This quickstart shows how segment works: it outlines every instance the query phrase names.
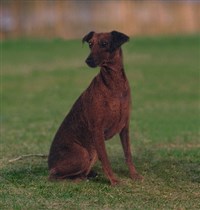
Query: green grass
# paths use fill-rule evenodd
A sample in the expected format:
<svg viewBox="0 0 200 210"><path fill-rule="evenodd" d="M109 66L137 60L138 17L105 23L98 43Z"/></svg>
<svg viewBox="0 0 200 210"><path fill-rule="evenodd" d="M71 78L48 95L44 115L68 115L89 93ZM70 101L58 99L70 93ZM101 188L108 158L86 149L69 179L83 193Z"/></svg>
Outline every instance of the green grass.
<svg viewBox="0 0 200 210"><path fill-rule="evenodd" d="M9 160L18 156L28 154L47 154L53 137L59 125L75 100L88 85L99 69L89 69L84 62L88 52L88 46L81 47L81 41L69 41L55 40L51 41L37 40L25 40L5 41L1 43L1 102L0 181L0 209L109 209L200 209L200 144L199 140L200 122L200 44L198 36L178 36L175 37L134 38L124 46L124 59L126 72L129 79L132 91L133 103L131 119L131 130L133 157L138 170L145 178L143 182L134 182L130 180L128 170L124 162L123 154L118 135L106 144L113 170L121 180L121 184L115 188L110 186L101 169L100 163L95 164L95 169L98 173L98 177L93 180L76 184L68 181L60 182L50 182L48 180L47 159L35 157L27 158L9 164Z"/></svg>

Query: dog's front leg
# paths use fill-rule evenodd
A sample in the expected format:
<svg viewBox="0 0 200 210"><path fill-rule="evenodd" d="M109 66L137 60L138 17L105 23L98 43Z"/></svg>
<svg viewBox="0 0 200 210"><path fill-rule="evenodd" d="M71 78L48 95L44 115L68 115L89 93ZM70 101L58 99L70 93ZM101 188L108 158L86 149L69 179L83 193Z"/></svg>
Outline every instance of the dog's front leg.
<svg viewBox="0 0 200 210"><path fill-rule="evenodd" d="M136 170L132 160L131 148L130 143L129 131L129 127L128 126L124 128L123 128L121 132L120 133L120 137L124 152L126 162L129 168L131 178L137 180L142 180L143 178Z"/></svg>
<svg viewBox="0 0 200 210"><path fill-rule="evenodd" d="M115 176L111 168L111 167L107 154L105 144L103 133L99 132L97 132L94 136L94 140L95 146L98 156L99 160L101 161L103 170L108 179L110 180L111 184L111 185L115 185L119 183L119 181Z"/></svg>

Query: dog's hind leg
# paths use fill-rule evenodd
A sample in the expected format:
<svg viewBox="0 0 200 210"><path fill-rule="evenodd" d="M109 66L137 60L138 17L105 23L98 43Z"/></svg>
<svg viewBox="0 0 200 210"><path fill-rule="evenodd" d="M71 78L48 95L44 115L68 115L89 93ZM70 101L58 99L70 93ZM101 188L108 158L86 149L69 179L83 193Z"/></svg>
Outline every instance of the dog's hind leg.
<svg viewBox="0 0 200 210"><path fill-rule="evenodd" d="M69 149L62 149L62 152L60 152L60 155L57 161L50 168L50 173L49 178L50 180L59 179L63 179L68 178L73 179L81 178L81 179L85 177L86 178L90 165L90 160L88 151L86 149L79 145L74 143Z"/></svg>
<svg viewBox="0 0 200 210"><path fill-rule="evenodd" d="M97 173L93 171L91 171L91 169L97 160L98 158L97 153L95 150L91 152L90 157L90 165L87 171L87 177L88 179L93 178L97 176Z"/></svg>

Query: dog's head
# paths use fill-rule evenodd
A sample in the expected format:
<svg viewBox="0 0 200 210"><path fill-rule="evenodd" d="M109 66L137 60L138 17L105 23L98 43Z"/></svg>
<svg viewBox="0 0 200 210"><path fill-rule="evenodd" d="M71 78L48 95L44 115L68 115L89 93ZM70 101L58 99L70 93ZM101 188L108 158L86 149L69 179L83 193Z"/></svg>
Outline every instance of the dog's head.
<svg viewBox="0 0 200 210"><path fill-rule="evenodd" d="M87 59L86 60L86 64L87 62L88 66L93 67L102 66L102 65L113 57L116 51L120 49L121 45L128 41L129 39L129 37L121 32L113 31L109 33L96 33L92 31L90 32L84 36L82 40L83 43L86 42L88 43L91 50L91 52Z"/></svg>

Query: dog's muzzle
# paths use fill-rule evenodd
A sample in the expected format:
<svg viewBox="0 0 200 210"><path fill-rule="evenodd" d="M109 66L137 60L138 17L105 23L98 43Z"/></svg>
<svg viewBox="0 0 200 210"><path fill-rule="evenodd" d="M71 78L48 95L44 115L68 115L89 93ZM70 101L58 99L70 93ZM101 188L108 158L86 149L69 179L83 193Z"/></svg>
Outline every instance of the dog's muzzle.
<svg viewBox="0 0 200 210"><path fill-rule="evenodd" d="M93 68L97 67L97 66L94 60L90 55L86 60L85 62L86 62L88 66Z"/></svg>

